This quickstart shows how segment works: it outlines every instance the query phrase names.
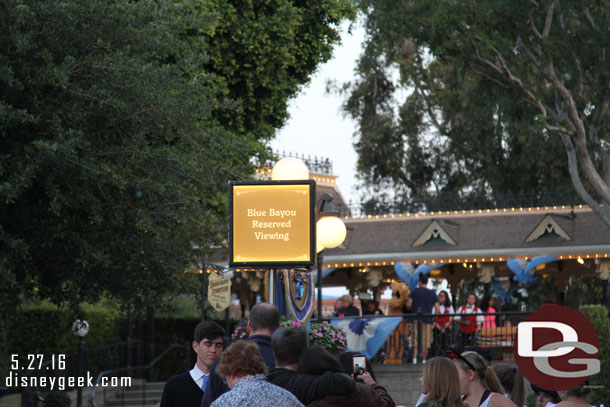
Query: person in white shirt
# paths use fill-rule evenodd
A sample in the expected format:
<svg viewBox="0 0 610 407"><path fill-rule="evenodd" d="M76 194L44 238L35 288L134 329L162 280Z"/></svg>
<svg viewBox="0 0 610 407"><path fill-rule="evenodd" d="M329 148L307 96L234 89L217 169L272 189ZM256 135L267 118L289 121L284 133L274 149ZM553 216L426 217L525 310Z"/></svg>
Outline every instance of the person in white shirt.
<svg viewBox="0 0 610 407"><path fill-rule="evenodd" d="M505 391L493 370L487 363L484 358L475 352L465 352L461 354L453 352L449 353L458 369L461 391L464 398L463 401L471 407L517 407L512 401L504 396Z"/></svg>
<svg viewBox="0 0 610 407"><path fill-rule="evenodd" d="M458 315L453 319L460 322L461 341L460 346L461 351L466 347L474 345L475 340L474 340L476 332L481 329L484 319L484 315L473 315L476 314L481 314L481 310L477 307L476 302L477 299L475 293L469 293L467 296L467 303L461 306L456 312L460 314L473 314L470 316L462 317Z"/></svg>
<svg viewBox="0 0 610 407"><path fill-rule="evenodd" d="M205 388L211 367L218 358L223 350L225 331L221 326L212 321L202 321L196 327L194 333L194 340L192 344L193 349L197 355L197 360L195 366L189 371L173 377L168 380L164 387L160 407L173 407L177 406L188 407L200 407Z"/></svg>
<svg viewBox="0 0 610 407"><path fill-rule="evenodd" d="M440 316L435 319L432 332L433 336L433 341L431 348L432 356L437 356L445 353L450 343L451 329L451 325L453 320L453 316L444 316L444 314L454 314L454 310L448 294L444 289L438 293L438 298L440 313L439 311ZM436 313L434 306L430 313Z"/></svg>

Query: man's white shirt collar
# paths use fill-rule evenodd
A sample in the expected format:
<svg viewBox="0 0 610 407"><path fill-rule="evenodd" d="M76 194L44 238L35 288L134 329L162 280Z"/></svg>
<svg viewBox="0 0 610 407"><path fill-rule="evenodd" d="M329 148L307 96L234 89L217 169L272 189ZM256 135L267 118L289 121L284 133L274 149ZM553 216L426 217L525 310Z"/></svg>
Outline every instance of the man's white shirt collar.
<svg viewBox="0 0 610 407"><path fill-rule="evenodd" d="M203 378L206 374L201 371L197 365L196 363L194 367L194 368L189 371L190 375L200 388L202 388L201 387L203 383Z"/></svg>

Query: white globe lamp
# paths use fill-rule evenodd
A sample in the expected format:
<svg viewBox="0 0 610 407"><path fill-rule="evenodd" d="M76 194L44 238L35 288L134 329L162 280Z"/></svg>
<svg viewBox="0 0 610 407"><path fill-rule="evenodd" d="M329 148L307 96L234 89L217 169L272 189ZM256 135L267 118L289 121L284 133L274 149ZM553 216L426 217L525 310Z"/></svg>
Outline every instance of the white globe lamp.
<svg viewBox="0 0 610 407"><path fill-rule="evenodd" d="M335 216L324 216L317 221L316 226L316 232L317 244L321 245L325 248L335 248L342 244L346 237L346 228L344 222L339 218Z"/></svg>
<svg viewBox="0 0 610 407"><path fill-rule="evenodd" d="M278 161L273 167L271 177L272 180L309 180L309 171L304 162L299 159L291 157L285 157Z"/></svg>

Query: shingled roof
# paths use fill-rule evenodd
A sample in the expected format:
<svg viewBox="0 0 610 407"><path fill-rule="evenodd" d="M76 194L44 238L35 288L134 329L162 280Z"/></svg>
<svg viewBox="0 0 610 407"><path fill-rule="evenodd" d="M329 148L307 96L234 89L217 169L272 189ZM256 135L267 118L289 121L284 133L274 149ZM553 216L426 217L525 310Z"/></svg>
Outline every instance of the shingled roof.
<svg viewBox="0 0 610 407"><path fill-rule="evenodd" d="M512 257L532 257L542 255L554 255L558 257L581 256L602 257L610 255L610 228L588 207L573 208L524 208L502 210L468 211L459 211L352 218L344 219L349 234L340 248L325 250L323 259L326 266L332 267L344 262L373 262L420 261L453 262L457 259L481 261ZM454 244L442 236L450 237ZM428 229L429 236L423 234Z"/></svg>

